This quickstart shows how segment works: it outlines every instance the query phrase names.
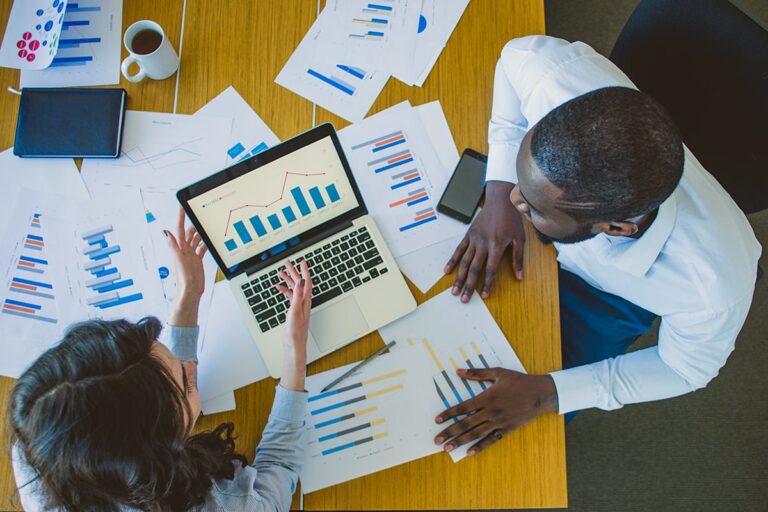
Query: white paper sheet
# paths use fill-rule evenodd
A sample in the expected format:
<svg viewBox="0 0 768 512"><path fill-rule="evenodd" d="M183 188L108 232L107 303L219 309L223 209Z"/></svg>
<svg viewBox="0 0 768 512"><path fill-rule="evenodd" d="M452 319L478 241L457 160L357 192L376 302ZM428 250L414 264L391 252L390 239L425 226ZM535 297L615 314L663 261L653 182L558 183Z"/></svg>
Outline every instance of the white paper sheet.
<svg viewBox="0 0 768 512"><path fill-rule="evenodd" d="M234 392L229 392L202 402L202 408L203 414L208 415L237 409L236 408L236 401Z"/></svg>
<svg viewBox="0 0 768 512"><path fill-rule="evenodd" d="M412 53L417 37L422 0L385 0L378 2L367 0L329 0L318 21L326 28L321 37L314 41L315 61L331 54L341 62L357 66L366 66L375 61L378 71L388 71L396 67Z"/></svg>
<svg viewBox="0 0 768 512"><path fill-rule="evenodd" d="M394 256L398 257L462 233L463 229L436 211L437 202L447 181L447 174L435 152L429 136L415 111L405 102L368 118L364 121L350 126L338 132L340 139L370 213L374 218Z"/></svg>
<svg viewBox="0 0 768 512"><path fill-rule="evenodd" d="M3 185L0 189L0 219L8 218L18 192L22 187L41 192L55 193L79 200L89 200L89 195L73 159L20 158L13 155L13 147L0 153L0 181Z"/></svg>
<svg viewBox="0 0 768 512"><path fill-rule="evenodd" d="M119 185L147 190L174 191L220 170L226 166L228 143L232 127L232 118L196 116L135 111L127 111L120 157L116 159L84 159L82 167L82 177L93 197L98 197L100 185Z"/></svg>
<svg viewBox="0 0 768 512"><path fill-rule="evenodd" d="M385 342L396 340L397 344L392 348L393 353L407 353L414 359L422 358L428 360L432 380L432 398L427 413L432 419L444 410L481 393L489 384L461 380L455 373L455 368L482 367L500 367L525 372L522 364L480 297L476 293L468 304L463 304L447 290L419 306L416 311L380 329L379 333ZM471 445L467 444L449 452L454 462L462 459ZM447 426L433 423L430 428L434 436Z"/></svg>
<svg viewBox="0 0 768 512"><path fill-rule="evenodd" d="M392 70L393 76L409 85L422 86L459 21L470 0L424 0L419 18L417 33L412 49L398 67Z"/></svg>
<svg viewBox="0 0 768 512"><path fill-rule="evenodd" d="M70 0L64 16L57 52L49 67L41 70L21 70L21 87L57 87L119 84L120 78L122 23L122 0Z"/></svg>
<svg viewBox="0 0 768 512"><path fill-rule="evenodd" d="M227 281L219 281L214 287L207 325L198 350L199 365L198 370L198 385L202 399L206 401L231 391L268 377L269 373L250 334L238 305Z"/></svg>
<svg viewBox="0 0 768 512"><path fill-rule="evenodd" d="M262 151L279 143L279 139L231 85L203 107L196 112L194 116L219 117L233 118L233 124L227 147L227 154L226 165L228 166L257 154Z"/></svg>
<svg viewBox="0 0 768 512"><path fill-rule="evenodd" d="M41 69L50 65L56 55L67 0L15 0L11 8L0 52L0 66L23 69Z"/></svg>
<svg viewBox="0 0 768 512"><path fill-rule="evenodd" d="M308 377L305 385L309 393L309 411L306 416L308 436L307 455L300 477L303 492L308 493L432 454L441 450L432 441L430 425L433 419L425 413L428 388L425 381L422 360L414 357L407 351L381 355L338 385L330 393L320 393L325 386L355 364Z"/></svg>
<svg viewBox="0 0 768 512"><path fill-rule="evenodd" d="M46 348L59 339L60 334L71 323L91 318L115 319L124 318L135 321L149 314L164 319L166 310L138 191L104 201L76 201L63 196L22 189L11 211L3 238L6 242L0 251L3 279L0 327L3 358L0 364L0 373L15 377Z"/></svg>
<svg viewBox="0 0 768 512"><path fill-rule="evenodd" d="M446 240L431 245L396 258L400 270L424 293L433 287L443 276L443 269L445 265L464 235L460 234ZM426 130L442 164L442 168L448 179L459 160L459 156L445 116L439 101L433 101L414 108ZM458 223L458 221L443 216L444 221ZM460 228L466 231L467 226L462 224Z"/></svg>
<svg viewBox="0 0 768 512"><path fill-rule="evenodd" d="M316 51L317 41L321 40L334 30L332 24L326 23L328 10L324 10L309 30L276 78L276 83L336 114L352 122L361 121L368 112L389 78L389 74L367 64L363 65L348 63L332 54L318 55Z"/></svg>

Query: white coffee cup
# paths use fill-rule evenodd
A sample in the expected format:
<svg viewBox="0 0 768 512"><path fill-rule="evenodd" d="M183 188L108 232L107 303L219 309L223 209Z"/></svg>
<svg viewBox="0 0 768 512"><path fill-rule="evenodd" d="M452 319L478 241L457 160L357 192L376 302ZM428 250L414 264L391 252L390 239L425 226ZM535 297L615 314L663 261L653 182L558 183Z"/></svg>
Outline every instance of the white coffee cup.
<svg viewBox="0 0 768 512"><path fill-rule="evenodd" d="M129 53L128 57L122 62L121 71L124 77L130 82L140 82L146 77L157 80L163 80L173 75L179 67L179 57L159 24L149 20L143 20L133 23L126 31L124 37L124 44ZM139 68L139 72L133 75L129 74L129 68L135 62ZM136 47L138 42L141 47ZM137 39L137 35L142 35Z"/></svg>

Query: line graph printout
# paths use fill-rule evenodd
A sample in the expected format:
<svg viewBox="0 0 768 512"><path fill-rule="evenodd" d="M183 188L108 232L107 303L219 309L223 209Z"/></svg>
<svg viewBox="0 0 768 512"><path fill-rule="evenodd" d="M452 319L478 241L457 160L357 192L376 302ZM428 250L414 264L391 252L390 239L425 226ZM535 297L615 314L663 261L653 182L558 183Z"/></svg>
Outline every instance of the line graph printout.
<svg viewBox="0 0 768 512"><path fill-rule="evenodd" d="M425 376L421 362L409 357L408 350L400 353L385 354L370 363L328 392L319 392L332 380L349 369L351 365L308 377L306 386L309 392L309 408L306 418L308 437L307 456L301 476L303 492L311 492L441 451L432 441L429 424L434 419L425 414Z"/></svg>
<svg viewBox="0 0 768 512"><path fill-rule="evenodd" d="M305 231L356 207L358 203L332 140L325 138L284 156L242 176L191 199L189 204L227 266L230 267L266 250L274 248Z"/></svg>
<svg viewBox="0 0 768 512"><path fill-rule="evenodd" d="M468 304L463 304L447 290L417 307L416 311L380 329L383 340L397 340L393 353L409 353L413 359L422 361L429 376L429 386L433 394L428 409L432 418L444 410L479 394L491 384L458 378L456 368L484 368L501 367L521 372L526 372L522 364L480 297L475 294ZM466 445L450 451L451 458L456 462L464 457L470 445ZM443 427L432 425L432 433L437 434Z"/></svg>
<svg viewBox="0 0 768 512"><path fill-rule="evenodd" d="M447 175L418 116L408 103L403 103L340 131L340 139L366 203L394 256L398 257L458 235L464 232L465 227L445 217L436 210L437 203L447 180Z"/></svg>
<svg viewBox="0 0 768 512"><path fill-rule="evenodd" d="M232 119L223 117L208 117L133 111L126 111L121 156L116 159L84 159L82 167L82 176L93 198L99 198L99 185L119 185L150 190L175 191L226 167L228 143L232 128Z"/></svg>

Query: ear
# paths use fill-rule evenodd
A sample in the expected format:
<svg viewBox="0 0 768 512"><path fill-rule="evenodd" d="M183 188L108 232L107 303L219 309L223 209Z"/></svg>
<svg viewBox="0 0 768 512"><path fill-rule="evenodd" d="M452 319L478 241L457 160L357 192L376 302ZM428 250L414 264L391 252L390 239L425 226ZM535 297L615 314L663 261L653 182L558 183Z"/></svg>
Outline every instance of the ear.
<svg viewBox="0 0 768 512"><path fill-rule="evenodd" d="M613 222L606 222L595 224L593 227L593 232L598 233L604 233L609 236L617 236L630 237L634 235L640 230L636 223L627 221L615 221Z"/></svg>

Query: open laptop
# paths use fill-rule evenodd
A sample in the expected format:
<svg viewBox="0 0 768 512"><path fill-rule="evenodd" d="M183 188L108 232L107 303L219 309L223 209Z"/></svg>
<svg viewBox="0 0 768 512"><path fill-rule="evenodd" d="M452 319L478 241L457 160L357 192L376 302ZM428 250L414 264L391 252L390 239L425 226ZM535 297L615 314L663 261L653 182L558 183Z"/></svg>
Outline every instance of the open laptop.
<svg viewBox="0 0 768 512"><path fill-rule="evenodd" d="M306 259L312 276L313 293L307 361L313 361L414 310L417 305L373 220L369 215L333 126L324 124L180 190L177 197L231 286L252 335L271 375L279 378L282 365L282 345L289 302L274 287L280 282L278 273L287 258L296 265Z"/></svg>

